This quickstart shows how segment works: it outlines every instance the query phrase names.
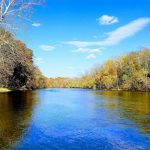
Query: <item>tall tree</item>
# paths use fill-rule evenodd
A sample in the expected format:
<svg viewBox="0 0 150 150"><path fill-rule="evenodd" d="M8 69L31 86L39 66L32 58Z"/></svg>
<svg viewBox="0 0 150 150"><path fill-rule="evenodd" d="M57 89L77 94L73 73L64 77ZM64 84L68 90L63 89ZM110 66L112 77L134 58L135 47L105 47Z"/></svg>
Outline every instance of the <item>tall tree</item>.
<svg viewBox="0 0 150 150"><path fill-rule="evenodd" d="M31 13L33 6L37 5L41 5L43 0L0 0L0 24L10 24L9 19L10 18L12 18L14 21L14 18L18 17L24 19L28 19L28 15Z"/></svg>

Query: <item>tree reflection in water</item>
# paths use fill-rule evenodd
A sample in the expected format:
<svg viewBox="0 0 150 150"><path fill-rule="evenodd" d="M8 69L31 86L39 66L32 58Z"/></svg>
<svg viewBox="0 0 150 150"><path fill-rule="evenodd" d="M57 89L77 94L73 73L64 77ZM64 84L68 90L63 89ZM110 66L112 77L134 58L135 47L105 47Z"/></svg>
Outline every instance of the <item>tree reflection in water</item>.
<svg viewBox="0 0 150 150"><path fill-rule="evenodd" d="M32 113L32 110L35 105L37 101L35 95L36 97L36 92L23 92L19 91L21 92L13 92L0 94L0 149L8 149L13 145L21 138L23 134L27 129L29 125Z"/></svg>
<svg viewBox="0 0 150 150"><path fill-rule="evenodd" d="M113 112L117 113L116 116L120 116L120 119L126 118L134 122L136 126L140 131L141 133L146 134L150 134L150 92L137 92L119 91L104 91L102 92L95 92L96 95L94 96L100 96L104 101L100 107L104 107L111 110L112 114ZM112 117L115 117L113 113Z"/></svg>

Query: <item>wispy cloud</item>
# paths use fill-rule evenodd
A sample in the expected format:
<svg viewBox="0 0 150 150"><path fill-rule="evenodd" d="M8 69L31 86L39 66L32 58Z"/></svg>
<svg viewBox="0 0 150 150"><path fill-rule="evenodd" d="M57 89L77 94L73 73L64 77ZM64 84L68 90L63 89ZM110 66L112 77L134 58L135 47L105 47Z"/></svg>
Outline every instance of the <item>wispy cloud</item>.
<svg viewBox="0 0 150 150"><path fill-rule="evenodd" d="M138 32L147 26L150 22L150 18L140 18L138 19L137 19L125 25L120 27L113 31L107 34L108 36L104 40L100 41L72 41L64 42L67 44L78 47L82 47L95 46L110 46L120 43L121 41L126 39L130 37L135 35Z"/></svg>
<svg viewBox="0 0 150 150"><path fill-rule="evenodd" d="M55 47L50 45L40 45L40 48L44 51L51 51L55 49Z"/></svg>
<svg viewBox="0 0 150 150"><path fill-rule="evenodd" d="M118 18L114 16L104 15L102 16L97 19L99 23L99 24L104 25L109 25L119 22Z"/></svg>
<svg viewBox="0 0 150 150"><path fill-rule="evenodd" d="M98 53L96 54L101 53L101 50L97 48L92 48L94 49L89 49L89 53Z"/></svg>
<svg viewBox="0 0 150 150"><path fill-rule="evenodd" d="M100 49L96 48L92 48L80 47L81 48L76 48L78 49L72 52L74 52L87 53L100 53L102 51Z"/></svg>
<svg viewBox="0 0 150 150"><path fill-rule="evenodd" d="M95 59L96 57L96 55L94 54L90 54L85 58L88 59Z"/></svg>
<svg viewBox="0 0 150 150"><path fill-rule="evenodd" d="M32 26L36 27L40 27L41 25L41 23L33 23Z"/></svg>
<svg viewBox="0 0 150 150"><path fill-rule="evenodd" d="M40 57L34 57L34 61L36 64L39 63L44 63L44 59Z"/></svg>
<svg viewBox="0 0 150 150"><path fill-rule="evenodd" d="M89 42L79 41L68 41L63 43L66 44L78 47L87 47Z"/></svg>

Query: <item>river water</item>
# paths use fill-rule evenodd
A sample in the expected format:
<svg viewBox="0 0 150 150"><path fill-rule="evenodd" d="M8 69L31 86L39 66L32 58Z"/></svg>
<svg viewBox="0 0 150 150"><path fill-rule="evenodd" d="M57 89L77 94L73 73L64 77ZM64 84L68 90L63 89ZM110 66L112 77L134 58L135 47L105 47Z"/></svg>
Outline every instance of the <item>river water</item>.
<svg viewBox="0 0 150 150"><path fill-rule="evenodd" d="M47 89L43 90L20 92L0 93L0 150L10 149L13 150L82 150L120 150L124 149L133 150L150 150L150 93L130 92L111 92L97 91L78 89Z"/></svg>

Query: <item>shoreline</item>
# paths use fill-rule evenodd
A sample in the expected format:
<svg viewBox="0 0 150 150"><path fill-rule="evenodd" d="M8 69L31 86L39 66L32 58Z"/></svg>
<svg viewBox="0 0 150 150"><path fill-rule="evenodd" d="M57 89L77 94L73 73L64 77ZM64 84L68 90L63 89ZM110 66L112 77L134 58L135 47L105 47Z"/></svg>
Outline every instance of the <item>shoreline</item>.
<svg viewBox="0 0 150 150"><path fill-rule="evenodd" d="M12 90L10 90L6 88L0 88L0 93L10 92Z"/></svg>
<svg viewBox="0 0 150 150"><path fill-rule="evenodd" d="M150 92L148 89L148 91L140 90L134 90L120 89L95 89L85 88L81 88L75 87L77 88L73 87L71 88L73 89L77 89L75 88L82 89L87 89L95 91L94 90L109 91L113 91L111 92L115 91L119 91L117 92L121 91L136 92ZM9 88L0 88L0 93L5 93L13 91L13 90L7 89ZM53 89L57 88L60 89L58 88L62 89L60 88L70 89L70 86L69 88L65 87L50 87L46 88L43 89L47 89L52 88ZM33 91L30 89L31 90L27 89L20 89L18 90L14 90L15 91ZM34 89L32 90L36 90L38 89Z"/></svg>
<svg viewBox="0 0 150 150"><path fill-rule="evenodd" d="M50 87L46 88L43 89L47 89L63 89L61 88L66 89L80 89L91 90L94 91L94 90L98 91L96 90L101 91L113 91L111 92L115 91L113 92L117 91L119 92L120 91L133 92L150 92L150 90L147 91L143 90L135 90L121 89L97 89L87 88L73 87Z"/></svg>

